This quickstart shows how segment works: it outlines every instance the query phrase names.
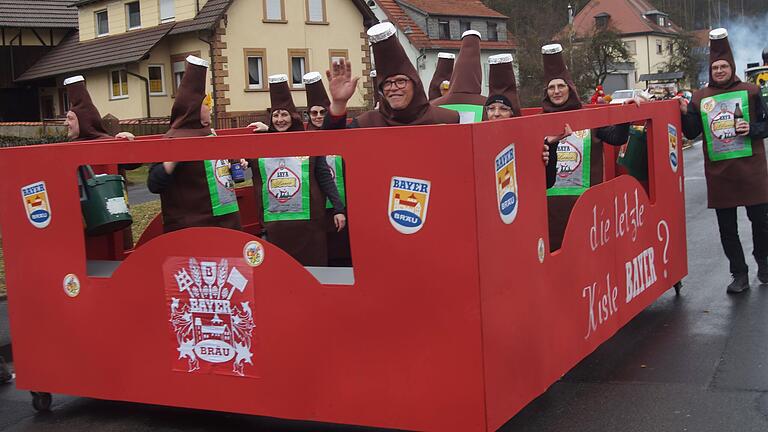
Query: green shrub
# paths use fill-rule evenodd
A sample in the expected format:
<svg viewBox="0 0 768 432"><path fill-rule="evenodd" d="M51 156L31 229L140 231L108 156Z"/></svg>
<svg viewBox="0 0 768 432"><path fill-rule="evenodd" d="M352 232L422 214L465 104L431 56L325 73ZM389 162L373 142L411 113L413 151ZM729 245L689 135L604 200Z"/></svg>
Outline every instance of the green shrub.
<svg viewBox="0 0 768 432"><path fill-rule="evenodd" d="M9 147L33 145L38 144L59 143L68 141L66 135L52 135L35 138L31 138L14 136L0 135L0 147Z"/></svg>

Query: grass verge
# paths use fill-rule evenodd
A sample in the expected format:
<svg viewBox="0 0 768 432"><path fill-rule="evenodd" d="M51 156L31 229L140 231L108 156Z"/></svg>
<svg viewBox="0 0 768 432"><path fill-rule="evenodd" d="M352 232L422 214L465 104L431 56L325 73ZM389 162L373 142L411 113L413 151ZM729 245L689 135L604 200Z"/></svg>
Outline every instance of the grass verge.
<svg viewBox="0 0 768 432"><path fill-rule="evenodd" d="M160 200L155 200L144 203L131 205L131 212L133 220L133 223L131 227L134 244L136 243L146 228L160 211Z"/></svg>

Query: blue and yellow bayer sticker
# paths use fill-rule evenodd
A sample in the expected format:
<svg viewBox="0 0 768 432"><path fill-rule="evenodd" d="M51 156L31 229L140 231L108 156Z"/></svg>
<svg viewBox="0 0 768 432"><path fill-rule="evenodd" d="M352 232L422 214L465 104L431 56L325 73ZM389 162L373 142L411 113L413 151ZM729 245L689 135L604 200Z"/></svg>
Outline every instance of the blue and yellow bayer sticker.
<svg viewBox="0 0 768 432"><path fill-rule="evenodd" d="M679 151L678 132L676 127L672 124L668 124L668 131L669 153L669 159L671 167L673 172L677 172L679 161Z"/></svg>
<svg viewBox="0 0 768 432"><path fill-rule="evenodd" d="M40 181L21 188L21 192L24 206L29 221L34 227L42 229L46 227L50 224L51 218L51 211L50 202L48 197L46 185L44 181Z"/></svg>
<svg viewBox="0 0 768 432"><path fill-rule="evenodd" d="M506 224L511 224L515 219L518 212L519 201L518 186L516 175L515 152L515 148L514 144L510 144L497 155L494 162L495 170L495 179L497 196L498 210L502 221Z"/></svg>
<svg viewBox="0 0 768 432"><path fill-rule="evenodd" d="M431 190L431 181L402 177L392 177L390 191L388 213L390 222L397 231L404 234L412 234L418 232L423 226L426 220L430 194Z"/></svg>

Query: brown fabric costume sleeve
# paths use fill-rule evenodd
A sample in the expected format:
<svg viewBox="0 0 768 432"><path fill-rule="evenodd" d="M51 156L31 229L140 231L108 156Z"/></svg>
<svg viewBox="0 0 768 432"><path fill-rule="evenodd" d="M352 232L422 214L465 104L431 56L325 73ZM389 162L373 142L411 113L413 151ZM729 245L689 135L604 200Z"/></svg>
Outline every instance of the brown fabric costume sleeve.
<svg viewBox="0 0 768 432"><path fill-rule="evenodd" d="M689 139L693 140L703 133L701 120L699 112L693 104L689 102L687 114L681 114L681 122L684 136Z"/></svg>
<svg viewBox="0 0 768 432"><path fill-rule="evenodd" d="M168 185L173 181L173 174L167 174L162 163L153 163L150 168L147 181L147 186L150 192L156 194L162 193Z"/></svg>
<svg viewBox="0 0 768 432"><path fill-rule="evenodd" d="M596 131L597 138L603 142L613 146L620 146L624 144L628 141L630 124L628 123L617 125L615 125L599 128Z"/></svg>
<svg viewBox="0 0 768 432"><path fill-rule="evenodd" d="M549 161L546 167L546 188L548 189L554 186L556 182L557 170L557 144L549 145ZM547 144L545 139L545 144Z"/></svg>
<svg viewBox="0 0 768 432"><path fill-rule="evenodd" d="M344 213L345 209L343 204L341 201L339 193L331 171L326 162L324 157L320 156L314 156L315 160L315 176L322 192L326 195L333 205L334 210L334 214Z"/></svg>

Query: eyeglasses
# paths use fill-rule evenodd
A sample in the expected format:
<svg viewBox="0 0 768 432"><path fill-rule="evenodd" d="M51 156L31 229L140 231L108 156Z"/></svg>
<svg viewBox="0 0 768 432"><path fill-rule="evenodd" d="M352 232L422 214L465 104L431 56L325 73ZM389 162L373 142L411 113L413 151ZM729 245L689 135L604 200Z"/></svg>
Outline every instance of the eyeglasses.
<svg viewBox="0 0 768 432"><path fill-rule="evenodd" d="M399 78L392 80L386 80L381 83L382 90L390 90L393 86L397 89L404 89L409 81L412 81L408 78Z"/></svg>
<svg viewBox="0 0 768 432"><path fill-rule="evenodd" d="M326 109L323 109L319 110L312 110L310 111L310 115L314 117L320 116L324 116L326 114L327 110Z"/></svg>
<svg viewBox="0 0 768 432"><path fill-rule="evenodd" d="M719 65L717 66L711 66L712 71L723 71L730 70L732 66L728 65Z"/></svg>

